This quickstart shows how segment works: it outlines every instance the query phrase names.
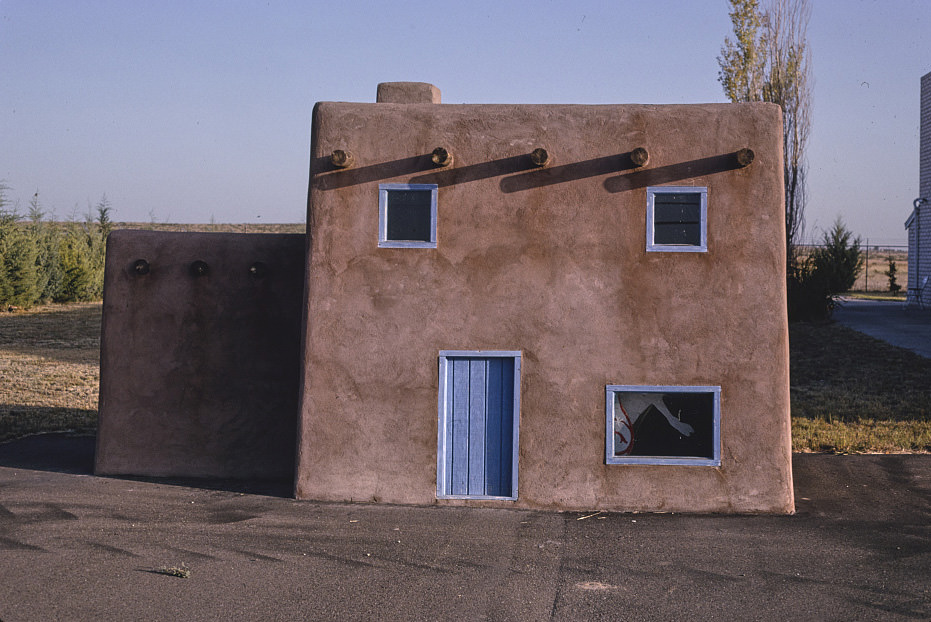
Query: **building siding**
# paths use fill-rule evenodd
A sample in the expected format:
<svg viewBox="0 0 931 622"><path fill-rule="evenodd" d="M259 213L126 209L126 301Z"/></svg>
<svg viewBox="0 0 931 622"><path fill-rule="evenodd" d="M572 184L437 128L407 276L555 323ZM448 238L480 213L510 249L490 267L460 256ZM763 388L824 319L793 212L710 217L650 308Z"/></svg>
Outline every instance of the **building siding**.
<svg viewBox="0 0 931 622"><path fill-rule="evenodd" d="M916 218L912 220L908 231L909 265L908 288L916 288L925 277L931 275L931 71L920 79L920 131L919 154L919 197L927 199L928 202L921 206ZM923 302L931 305L931 287L924 292Z"/></svg>

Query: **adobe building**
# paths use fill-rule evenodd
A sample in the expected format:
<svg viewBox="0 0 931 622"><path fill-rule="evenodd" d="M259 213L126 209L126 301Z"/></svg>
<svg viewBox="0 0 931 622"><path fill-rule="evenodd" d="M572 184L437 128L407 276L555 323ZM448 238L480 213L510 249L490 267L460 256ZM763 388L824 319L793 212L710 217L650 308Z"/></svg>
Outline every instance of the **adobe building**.
<svg viewBox="0 0 931 622"><path fill-rule="evenodd" d="M292 478L300 375L300 344L302 325L305 235L293 234L189 233L117 230L108 236L102 326L99 414L95 468L96 474L254 479Z"/></svg>
<svg viewBox="0 0 931 622"><path fill-rule="evenodd" d="M105 288L97 472L110 474L263 477L291 473L298 499L580 510L788 513L794 510L791 465L782 166L781 111L772 104L646 105L443 105L434 86L415 82L379 84L377 103L318 103L313 111L307 243L258 235L193 239L184 234L118 232L110 239Z"/></svg>
<svg viewBox="0 0 931 622"><path fill-rule="evenodd" d="M302 499L563 509L716 512L793 512L783 203L781 110L772 104L643 105L441 105L436 87L417 83L380 84L377 103L317 103L313 114L308 218L307 303L295 496Z"/></svg>

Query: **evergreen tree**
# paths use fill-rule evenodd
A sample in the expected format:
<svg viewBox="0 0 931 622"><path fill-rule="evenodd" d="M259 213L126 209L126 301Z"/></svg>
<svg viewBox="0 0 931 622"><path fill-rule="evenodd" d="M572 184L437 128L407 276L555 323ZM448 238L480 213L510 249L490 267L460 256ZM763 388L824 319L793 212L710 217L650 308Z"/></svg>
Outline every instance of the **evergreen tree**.
<svg viewBox="0 0 931 622"><path fill-rule="evenodd" d="M888 289L893 295L897 294L901 289L901 287L897 282L897 266L892 256L887 256L888 268L884 274L888 277L889 284Z"/></svg>
<svg viewBox="0 0 931 622"><path fill-rule="evenodd" d="M8 188L5 184L0 184L0 305L27 307L32 306L38 298L36 287L37 281L36 258L36 244L29 231L20 226L18 222L20 215L15 206L11 207L6 198L5 193Z"/></svg>
<svg viewBox="0 0 931 622"><path fill-rule="evenodd" d="M29 235L35 247L36 257L35 263L36 269L36 280L35 285L37 302L50 299L45 294L48 288L50 266L49 259L49 250L45 238L45 232L48 227L43 221L45 214L39 201L39 193L37 189L30 201L28 214L30 222L28 229Z"/></svg>
<svg viewBox="0 0 931 622"><path fill-rule="evenodd" d="M812 258L815 271L827 286L828 293L835 294L846 292L852 287L863 266L864 258L860 247L861 241L859 237L855 238L838 216L831 229L823 234L822 246L814 251Z"/></svg>
<svg viewBox="0 0 931 622"><path fill-rule="evenodd" d="M28 222L6 198L7 186L0 181L0 305L7 306L29 307L40 301L63 302L97 300L102 296L106 237L112 228L112 208L105 194L97 205L95 214L89 207L85 221L81 223L72 220L64 224L47 222L37 190L29 201Z"/></svg>
<svg viewBox="0 0 931 622"><path fill-rule="evenodd" d="M31 222L35 225L41 223L44 218L45 214L44 210L42 210L39 200L39 193L38 188L30 201L29 208L29 213L28 215Z"/></svg>
<svg viewBox="0 0 931 622"><path fill-rule="evenodd" d="M14 222L0 243L0 252L3 256L3 265L9 285L7 304L22 307L31 307L38 299L36 257L36 245L34 240L25 229Z"/></svg>
<svg viewBox="0 0 931 622"><path fill-rule="evenodd" d="M40 273L37 283L40 287L39 300L44 301L56 300L60 298L64 277L60 257L61 240L62 236L60 225L54 223L42 222L36 233L37 239L37 263Z"/></svg>
<svg viewBox="0 0 931 622"><path fill-rule="evenodd" d="M4 184L0 183L0 305L4 306L11 304L13 293L12 284L6 266L6 248L12 236L12 233L15 226L15 217L7 208L7 201L5 197L5 191L7 188Z"/></svg>
<svg viewBox="0 0 931 622"><path fill-rule="evenodd" d="M62 274L62 282L58 297L54 299L59 302L83 301L95 299L95 277L89 237L83 227L72 224L65 232L60 241L59 252L59 258Z"/></svg>
<svg viewBox="0 0 931 622"><path fill-rule="evenodd" d="M112 211L112 207L105 193L103 194L101 199L96 208L97 215L96 220L101 236L105 240L112 229L112 221L110 215Z"/></svg>

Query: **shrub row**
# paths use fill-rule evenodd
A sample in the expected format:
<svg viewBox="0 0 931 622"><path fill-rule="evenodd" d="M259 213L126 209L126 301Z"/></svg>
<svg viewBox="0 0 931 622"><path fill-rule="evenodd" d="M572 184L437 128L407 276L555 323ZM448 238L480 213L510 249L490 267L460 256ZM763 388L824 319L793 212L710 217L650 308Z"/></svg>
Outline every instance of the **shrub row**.
<svg viewBox="0 0 931 622"><path fill-rule="evenodd" d="M18 307L27 308L42 302L67 302L97 300L102 297L105 241L111 227L109 216L110 207L105 198L98 204L96 219L88 215L84 222L56 222L46 221L36 205L31 206L29 220L22 220L16 210L7 209L0 193L0 308Z"/></svg>

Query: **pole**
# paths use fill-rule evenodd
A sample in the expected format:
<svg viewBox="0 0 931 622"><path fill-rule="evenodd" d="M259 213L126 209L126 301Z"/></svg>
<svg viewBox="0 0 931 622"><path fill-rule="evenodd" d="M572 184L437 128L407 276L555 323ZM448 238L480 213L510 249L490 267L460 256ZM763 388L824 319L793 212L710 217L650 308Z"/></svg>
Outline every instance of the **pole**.
<svg viewBox="0 0 931 622"><path fill-rule="evenodd" d="M866 243L866 259L865 266L866 264L865 275L865 291L869 292L868 282L869 272L869 238L867 238Z"/></svg>

